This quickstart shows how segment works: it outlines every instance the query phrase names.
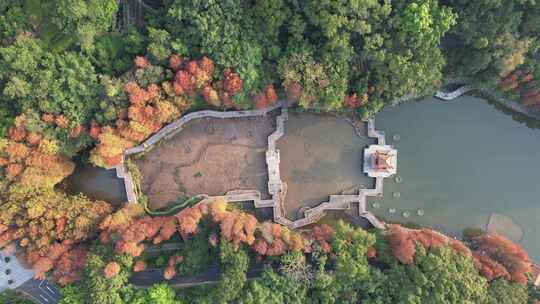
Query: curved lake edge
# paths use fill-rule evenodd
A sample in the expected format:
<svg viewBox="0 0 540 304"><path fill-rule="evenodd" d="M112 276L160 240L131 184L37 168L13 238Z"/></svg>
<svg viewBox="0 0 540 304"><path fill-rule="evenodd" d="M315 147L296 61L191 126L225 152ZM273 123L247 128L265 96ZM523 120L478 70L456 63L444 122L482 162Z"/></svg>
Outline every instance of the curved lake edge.
<svg viewBox="0 0 540 304"><path fill-rule="evenodd" d="M323 115L330 115L334 117L341 118L348 122L350 124L356 129L355 122L361 121L355 114L352 110L345 111L339 112L328 112L313 110L304 110L298 107L289 109L300 113L309 113ZM493 106L494 105L497 110L501 111L506 114L511 114L509 115L516 121L515 115L517 113L511 112L509 113L509 110L505 110L497 106L500 103L492 102L485 98L480 98L485 102ZM459 234L455 232L450 231L442 227L432 226L426 225L426 227L433 227L446 233L450 235L458 236ZM409 99L409 101L415 101L418 103L422 103L426 101L426 97L418 97L413 99ZM399 109L399 106L392 107L385 107L385 111L386 110L394 108ZM464 96L470 96L477 97L473 94L465 94ZM415 222L411 216L410 222ZM438 101L444 103L451 103L444 101ZM519 122L523 124L523 121L516 120ZM408 104L404 102L402 105ZM528 123L527 127L531 127ZM381 129L385 129L383 126Z"/></svg>
<svg viewBox="0 0 540 304"><path fill-rule="evenodd" d="M493 89L485 89L476 87L471 84L462 84L462 82L450 82L444 86L446 87L450 87L458 85L452 92L446 92L441 88L437 90L435 97L448 101L452 101L457 98L464 95L479 97L485 100L489 103L497 104L501 106L500 110L506 113L507 111L511 114L522 115L522 117L516 117L515 120L519 122L523 122L527 123L527 120L531 120L532 124L531 128L540 128L540 111L532 111L518 102L507 98L505 96L501 96L501 93ZM429 97L425 95L422 99Z"/></svg>
<svg viewBox="0 0 540 304"><path fill-rule="evenodd" d="M540 246L535 245L534 236L540 232L540 226L533 217L539 211L534 203L540 195L532 182L540 178L532 165L540 147L540 132L523 123L516 123L514 115L510 120L507 114L488 101L471 95L465 95L456 101L448 102L430 98L424 99L420 102L404 103L398 107L387 107L376 117L379 128L386 131L389 138L398 133L402 139L395 144L401 155L398 164L398 175L403 178L403 183L386 183L384 200L376 200L381 206L376 214L391 222L397 219L401 222L415 222L423 226L433 228L454 236L460 236L463 229L469 227L479 227L485 229L489 217L493 213L505 216L506 220L496 222L498 226L505 226L518 242L521 238L521 233L525 235L522 243L536 260L540 255ZM426 215L416 216L417 209L425 209ZM393 197L394 192L401 192L398 198ZM385 211L393 208L393 213ZM407 217L401 215L405 210Z"/></svg>

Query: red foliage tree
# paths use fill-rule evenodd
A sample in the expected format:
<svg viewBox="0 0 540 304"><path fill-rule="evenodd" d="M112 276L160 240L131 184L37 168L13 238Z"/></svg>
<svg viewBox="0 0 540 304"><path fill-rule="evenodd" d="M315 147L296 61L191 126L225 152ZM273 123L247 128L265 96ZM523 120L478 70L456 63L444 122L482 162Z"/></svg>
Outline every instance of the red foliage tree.
<svg viewBox="0 0 540 304"><path fill-rule="evenodd" d="M498 278L503 278L507 280L511 280L511 276L503 265L497 262L488 256L479 252L473 253L474 262L476 267L482 276L491 281Z"/></svg>
<svg viewBox="0 0 540 304"><path fill-rule="evenodd" d="M177 72L181 67L183 62L183 58L180 55L174 54L173 53L169 59L169 67L175 72Z"/></svg>
<svg viewBox="0 0 540 304"><path fill-rule="evenodd" d="M49 113L45 113L43 114L42 115L42 121L44 121L46 123L53 123L55 119L54 115Z"/></svg>
<svg viewBox="0 0 540 304"><path fill-rule="evenodd" d="M302 91L302 86L298 83L295 82L295 83L290 84L286 89L287 98L292 101L294 101L298 100Z"/></svg>
<svg viewBox="0 0 540 304"><path fill-rule="evenodd" d="M372 258L376 257L377 253L376 249L373 247L369 247L366 253L367 258Z"/></svg>
<svg viewBox="0 0 540 304"><path fill-rule="evenodd" d="M268 245L266 241L263 239L257 239L255 243L254 244L253 249L260 255L266 255L268 249Z"/></svg>
<svg viewBox="0 0 540 304"><path fill-rule="evenodd" d="M202 70L210 76L212 76L214 72L215 68L214 66L214 62L210 59L208 57L204 56L198 63L200 69Z"/></svg>
<svg viewBox="0 0 540 304"><path fill-rule="evenodd" d="M273 241L268 248L266 252L266 255L272 256L276 256L284 254L287 249L287 248L286 244L282 240L278 238Z"/></svg>
<svg viewBox="0 0 540 304"><path fill-rule="evenodd" d="M83 125L79 125L75 127L70 129L70 137L75 138L79 137L84 131L84 127Z"/></svg>
<svg viewBox="0 0 540 304"><path fill-rule="evenodd" d="M217 235L213 233L209 236L208 240L209 244L213 247L217 247L219 241Z"/></svg>
<svg viewBox="0 0 540 304"><path fill-rule="evenodd" d="M269 85L265 87L265 94L270 104L274 104L278 99L278 96L275 89L274 89L273 85Z"/></svg>
<svg viewBox="0 0 540 304"><path fill-rule="evenodd" d="M234 73L227 69L225 69L224 72L224 76L225 76L224 80L223 85L224 90L230 95L234 95L242 91L243 86L243 82L238 74Z"/></svg>
<svg viewBox="0 0 540 304"><path fill-rule="evenodd" d="M26 136L26 130L22 127L11 127L10 129L9 127L8 134L9 138L15 141L21 142L22 140L23 142Z"/></svg>
<svg viewBox="0 0 540 304"><path fill-rule="evenodd" d="M188 71L181 70L176 73L175 78L175 83L179 85L182 90L182 92L193 92L195 88L193 79L191 78L194 77L187 72Z"/></svg>
<svg viewBox="0 0 540 304"><path fill-rule="evenodd" d="M47 257L41 257L33 264L33 268L35 272L34 278L41 280L45 279L46 275L46 271L47 272L52 269L54 265L54 261L51 259Z"/></svg>
<svg viewBox="0 0 540 304"><path fill-rule="evenodd" d="M151 65L149 61L144 57L140 56L136 56L134 62L136 67L139 68L143 69Z"/></svg>
<svg viewBox="0 0 540 304"><path fill-rule="evenodd" d="M17 177L24 169L23 165L16 163L12 163L8 165L7 164L6 173L6 174L9 179L13 179Z"/></svg>
<svg viewBox="0 0 540 304"><path fill-rule="evenodd" d="M30 132L27 136L26 139L27 143L32 146L38 146L42 138L43 137L39 134L34 132Z"/></svg>
<svg viewBox="0 0 540 304"><path fill-rule="evenodd" d="M166 280L170 280L176 276L176 270L174 266L168 265L165 270L163 275Z"/></svg>
<svg viewBox="0 0 540 304"><path fill-rule="evenodd" d="M207 86L208 87L204 87L202 91L202 94L206 102L211 105L217 107L221 106L221 102L219 98L218 92L211 87Z"/></svg>
<svg viewBox="0 0 540 304"><path fill-rule="evenodd" d="M103 271L104 275L105 278L110 279L114 277L119 273L121 268L119 264L116 262L109 262L105 267Z"/></svg>
<svg viewBox="0 0 540 304"><path fill-rule="evenodd" d="M91 122L91 125L89 133L90 137L91 137L94 139L98 139L101 132L101 129L93 119Z"/></svg>
<svg viewBox="0 0 540 304"><path fill-rule="evenodd" d="M134 265L133 271L136 272L140 272L145 270L146 268L147 267L145 262L143 261L145 260L137 260Z"/></svg>
<svg viewBox="0 0 540 304"><path fill-rule="evenodd" d="M58 127L66 129L69 125L69 120L63 115L59 115L55 117L55 122Z"/></svg>
<svg viewBox="0 0 540 304"><path fill-rule="evenodd" d="M79 273L81 268L85 265L87 252L87 247L79 245L74 248L70 250L65 252L60 256L55 265L53 275L55 279L60 285L64 286L71 283L76 282L79 278Z"/></svg>
<svg viewBox="0 0 540 304"><path fill-rule="evenodd" d="M532 272L532 264L530 263L528 255L524 249L503 236L496 234L487 234L474 238L473 240L477 247L477 251L475 253L475 257L482 256L479 258L481 268L479 270L481 271L485 268L494 268L490 267L495 263L502 265L509 275L502 276L505 278L512 281L523 284L527 284L527 279L526 274ZM493 275L496 279L499 276ZM488 279L490 278L486 275Z"/></svg>
<svg viewBox="0 0 540 304"><path fill-rule="evenodd" d="M414 256L416 252L416 244L411 236L409 231L399 226L393 226L387 237L389 244L391 250L394 256L402 263L407 265L412 263Z"/></svg>

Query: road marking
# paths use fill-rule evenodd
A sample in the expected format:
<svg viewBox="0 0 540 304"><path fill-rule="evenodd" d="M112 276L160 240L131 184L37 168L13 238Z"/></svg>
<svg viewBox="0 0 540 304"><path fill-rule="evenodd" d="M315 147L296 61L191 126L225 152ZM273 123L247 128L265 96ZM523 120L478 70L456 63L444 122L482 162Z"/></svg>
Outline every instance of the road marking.
<svg viewBox="0 0 540 304"><path fill-rule="evenodd" d="M49 302L49 300L47 298L40 294L39 296L44 300L47 302Z"/></svg>
<svg viewBox="0 0 540 304"><path fill-rule="evenodd" d="M47 285L45 287L53 294L57 293Z"/></svg>

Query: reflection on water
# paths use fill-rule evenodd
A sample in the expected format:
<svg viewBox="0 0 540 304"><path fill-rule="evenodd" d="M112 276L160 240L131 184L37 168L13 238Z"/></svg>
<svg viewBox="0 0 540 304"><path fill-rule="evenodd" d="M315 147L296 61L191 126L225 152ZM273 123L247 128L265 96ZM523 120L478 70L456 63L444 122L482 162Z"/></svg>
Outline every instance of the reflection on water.
<svg viewBox="0 0 540 304"><path fill-rule="evenodd" d="M290 113L285 125L285 135L277 142L277 147L280 151L280 163L281 177L287 186L287 190L284 205L287 216L292 219L298 218L298 210L304 206L312 207L328 200L328 194L339 194L344 190L350 190L361 185L372 188L374 181L362 173L362 156L363 150L369 143L373 143L372 139L358 137L354 132L353 128L345 119L327 115L321 115L306 113Z"/></svg>
<svg viewBox="0 0 540 304"><path fill-rule="evenodd" d="M538 184L540 177L540 131L516 122L479 98L463 97L451 102L445 102L430 98L420 103L408 103L386 110L377 116L376 126L387 134L400 134L400 141L394 141L387 135L387 140L399 150L398 174L402 179L401 184L389 179L385 179L384 198L370 200L380 203L380 208L372 209L374 213L392 221L408 222L412 221L441 229L450 233L459 234L463 228L474 226L485 228L490 214L495 213L510 218L504 222L515 230L521 226L524 233L522 243L533 259L540 260L540 244L535 237L540 234L540 188ZM409 211L409 217L405 219L402 215L404 211ZM395 213L388 213L389 208L397 209ZM397 199L392 194L397 192L401 193Z"/></svg>
<svg viewBox="0 0 540 304"><path fill-rule="evenodd" d="M123 180L116 177L116 173L114 169L108 170L88 165L78 165L73 174L66 178L64 183L68 193L75 194L81 193L93 200L102 200L117 205L127 201Z"/></svg>

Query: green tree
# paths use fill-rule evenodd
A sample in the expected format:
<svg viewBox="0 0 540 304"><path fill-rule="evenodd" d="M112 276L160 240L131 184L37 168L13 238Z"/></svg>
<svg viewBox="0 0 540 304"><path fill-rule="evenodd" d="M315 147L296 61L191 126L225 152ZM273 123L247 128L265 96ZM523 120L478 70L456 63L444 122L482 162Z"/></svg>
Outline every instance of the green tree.
<svg viewBox="0 0 540 304"><path fill-rule="evenodd" d="M175 290L165 283L158 283L160 284L155 284L148 289L139 291L135 297L130 300L130 304L145 304L149 303L156 304L182 304L182 302L176 299L176 294Z"/></svg>
<svg viewBox="0 0 540 304"><path fill-rule="evenodd" d="M202 231L186 241L182 250L181 254L184 258L183 262L179 264L179 273L188 276L196 275L207 269L208 265L216 264L218 256L216 250L208 244L208 234ZM205 230L207 228L201 228Z"/></svg>
<svg viewBox="0 0 540 304"><path fill-rule="evenodd" d="M242 249L235 250L234 246L230 243L222 240L220 247L220 257L222 272L216 292L216 300L221 303L226 303L236 299L239 295L246 281L246 273L248 268L249 258L245 251Z"/></svg>
<svg viewBox="0 0 540 304"><path fill-rule="evenodd" d="M88 255L87 260L82 272L80 282L73 286L64 289L64 299L59 303L64 304L92 304L96 303L107 304L118 304L131 303L134 293L133 287L129 285L128 280L133 262L133 258L128 255L116 255L111 245L105 245L95 244ZM104 269L107 264L113 261L118 263L121 268L119 273L113 277L108 279L104 277ZM158 287L154 295L158 297L162 290Z"/></svg>
<svg viewBox="0 0 540 304"><path fill-rule="evenodd" d="M166 30L153 28L149 27L148 30L148 35L149 43L147 47L148 52L151 57L158 62L163 62L168 59L172 52L171 42L171 36Z"/></svg>
<svg viewBox="0 0 540 304"><path fill-rule="evenodd" d="M268 268L262 273L261 277L248 283L242 295L239 300L239 303L246 304L275 304L284 303L299 304L306 303L307 297L308 286L300 281L296 281L290 277L285 276L281 276Z"/></svg>
<svg viewBox="0 0 540 304"><path fill-rule="evenodd" d="M265 59L277 59L281 54L283 46L280 41L280 35L284 32L287 21L291 15L291 10L286 1L284 0L268 0L266 1L255 1L254 5L249 10L252 15L250 17L253 21L253 27L258 30L254 31L257 41L261 42L261 46Z"/></svg>
<svg viewBox="0 0 540 304"><path fill-rule="evenodd" d="M86 293L81 285L71 284L63 288L62 289L62 298L59 302L59 304L86 304L85 299Z"/></svg>
<svg viewBox="0 0 540 304"><path fill-rule="evenodd" d="M438 0L420 0L409 3L406 7L403 17L403 23L405 31L409 32L420 40L424 40L428 43L435 44L439 44L441 38L450 28L456 24L457 15L453 13L451 8L443 6L439 6Z"/></svg>
<svg viewBox="0 0 540 304"><path fill-rule="evenodd" d="M29 116L35 115L34 126L43 132L46 127L49 135L58 138L63 145L62 149L68 154L72 154L86 144L85 140L70 140L68 128L73 128L81 124L88 124L98 108L98 103L101 96L101 88L98 82L98 77L89 58L81 53L67 52L55 54L49 53L42 49L38 40L27 34L22 34L18 36L12 45L0 48L0 87L1 93L0 100L2 107L7 108L13 113L25 113ZM43 113L62 115L67 121L68 125L63 127L48 126L39 121Z"/></svg>
<svg viewBox="0 0 540 304"><path fill-rule="evenodd" d="M193 57L201 57L205 55L213 59L218 69L231 68L238 73L243 81L244 93L236 95L233 100L236 104L246 107L250 105L247 94L253 90L261 89L266 83L261 80L262 74L263 51L259 41L257 41L256 29L244 6L243 1L237 0L216 1L190 0L175 0L169 9L169 23L168 30L172 36L185 44ZM184 26L175 26L180 23Z"/></svg>
<svg viewBox="0 0 540 304"><path fill-rule="evenodd" d="M24 10L23 11L22 1L14 0L5 0L0 3L0 45L4 45L11 41L17 32L23 30L27 29L28 27Z"/></svg>
<svg viewBox="0 0 540 304"><path fill-rule="evenodd" d="M13 291L8 289L0 294L0 303L13 304L30 304L34 303L32 301Z"/></svg>
<svg viewBox="0 0 540 304"><path fill-rule="evenodd" d="M368 303L408 303L412 304L449 303L480 304L488 302L488 285L486 279L480 276L473 264L472 259L461 254L449 248L444 247L433 249L427 253L423 247L418 246L413 264L405 266L397 262L391 264L388 269L383 272L386 278L380 285L376 292L370 295Z"/></svg>
<svg viewBox="0 0 540 304"><path fill-rule="evenodd" d="M509 304L528 303L529 297L527 286L520 284L516 283L512 283L502 279L500 279L490 282L488 290L488 304Z"/></svg>
<svg viewBox="0 0 540 304"><path fill-rule="evenodd" d="M535 20L524 16L525 10L534 10L529 5L535 1L521 0L502 0L498 1L482 0L477 1L455 0L448 0L448 4L459 14L459 22L451 31L449 47L446 51L450 63L448 69L452 75L472 77L486 84L495 85L500 78L523 62L521 58L530 45L531 32L524 30L530 28L528 21ZM526 26L522 25L524 18Z"/></svg>
<svg viewBox="0 0 540 304"><path fill-rule="evenodd" d="M127 33L113 32L109 33L98 38L95 42L95 49L90 55L92 62L96 68L97 71L108 75L119 75L133 67L133 59L138 55L142 55L145 53L146 39L142 34L133 29L129 29Z"/></svg>
<svg viewBox="0 0 540 304"><path fill-rule="evenodd" d="M87 50L93 50L95 38L107 31L112 27L114 17L118 10L117 0L56 0L53 13L53 22L67 34L76 36L82 49Z"/></svg>
<svg viewBox="0 0 540 304"><path fill-rule="evenodd" d="M319 279L325 279L319 283L327 282L327 291L333 292L337 303L341 301L352 303L357 302L362 295L374 292L376 285L375 281L381 277L379 271L369 266L366 255L368 248L375 244L375 236L360 228L354 228L349 224L339 220L336 226L332 242L332 247L336 257L333 267L335 270L335 279L322 277Z"/></svg>

